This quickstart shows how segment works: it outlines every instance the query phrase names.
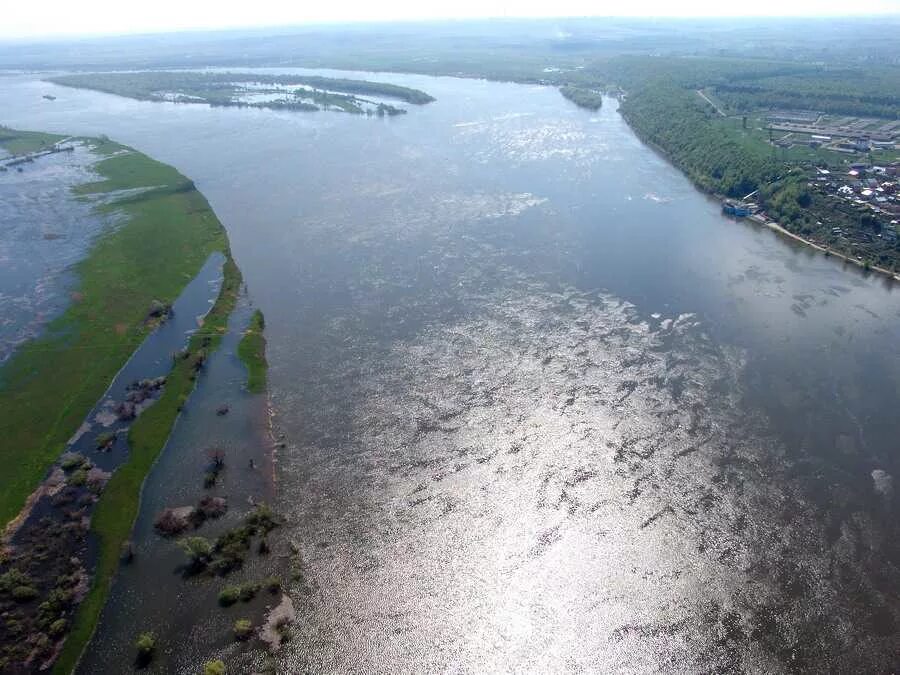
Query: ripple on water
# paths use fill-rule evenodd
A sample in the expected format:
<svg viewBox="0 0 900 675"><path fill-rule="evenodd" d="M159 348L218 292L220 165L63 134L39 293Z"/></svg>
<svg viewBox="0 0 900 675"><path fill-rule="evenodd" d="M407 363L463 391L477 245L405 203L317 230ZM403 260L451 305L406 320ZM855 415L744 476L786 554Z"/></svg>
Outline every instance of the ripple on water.
<svg viewBox="0 0 900 675"><path fill-rule="evenodd" d="M853 542L873 534L863 517L829 543L821 523L786 476L792 463L740 402L743 353L711 343L693 315L643 317L632 305L603 293L557 292L520 277L508 290L479 297L466 319L424 328L416 337L338 368L327 380L356 382L345 434L293 449L284 460L292 467L283 484L308 574L299 588L309 621L285 658L286 668L392 670L402 669L504 670L512 665L539 670L782 670L791 662L849 666L841 618L868 611L853 604L819 552L828 547L852 584L860 563ZM311 411L310 427L326 428L327 411ZM877 606L881 596L871 588L869 597Z"/></svg>

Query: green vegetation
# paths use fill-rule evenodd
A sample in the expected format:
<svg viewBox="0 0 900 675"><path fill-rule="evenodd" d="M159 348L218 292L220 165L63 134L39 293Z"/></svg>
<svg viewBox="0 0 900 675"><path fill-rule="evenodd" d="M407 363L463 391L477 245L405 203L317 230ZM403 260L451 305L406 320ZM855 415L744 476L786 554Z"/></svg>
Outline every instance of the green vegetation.
<svg viewBox="0 0 900 675"><path fill-rule="evenodd" d="M0 480L0 522L6 523L13 518L126 360L152 328L145 323L147 309L155 298L172 302L213 251L228 251L224 231L201 194L178 171L110 141L90 141L98 153L109 156L94 167L105 180L80 188L86 194L149 186L159 187L124 199L114 199L101 209L123 214L126 223L97 240L84 260L74 267L79 279L71 306L62 315L49 324L43 336L21 346L0 369L0 432L5 440L0 447L0 459L5 467Z"/></svg>
<svg viewBox="0 0 900 675"><path fill-rule="evenodd" d="M247 368L248 373L247 384L248 390L253 393L260 393L265 391L267 371L268 366L265 353L266 343L264 332L265 323L263 313L257 309L252 316L248 327L238 346L238 355Z"/></svg>
<svg viewBox="0 0 900 675"><path fill-rule="evenodd" d="M238 602L241 596L241 586L230 585L223 588L218 595L218 603L224 607L230 606Z"/></svg>
<svg viewBox="0 0 900 675"><path fill-rule="evenodd" d="M433 97L423 91L393 84L340 78L332 78L317 76L297 76L290 75L279 78L278 82L284 84L300 84L317 89L335 91L345 93L393 98L411 104L421 105L436 101Z"/></svg>
<svg viewBox="0 0 900 675"><path fill-rule="evenodd" d="M0 126L0 147L13 155L30 153L39 151L50 147L56 143L65 139L65 137L59 135L37 132L13 130L5 127Z"/></svg>
<svg viewBox="0 0 900 675"><path fill-rule="evenodd" d="M740 134L694 91L656 82L630 91L619 110L643 140L659 148L700 187L711 192L739 198L757 189L760 185L773 179L783 167L772 159L771 150L764 145L746 142Z"/></svg>
<svg viewBox="0 0 900 675"><path fill-rule="evenodd" d="M602 93L594 90L573 86L564 86L559 89L562 96L576 104L578 106L590 110L599 110L602 106Z"/></svg>
<svg viewBox="0 0 900 675"><path fill-rule="evenodd" d="M837 180L821 178L816 169L828 168L834 176L846 176L850 161L872 163L875 153L841 154L837 145L812 142L802 133L787 134L787 141L779 140L787 132L772 130L766 116L771 108L809 111L805 119L816 120L819 111L841 114L880 116L881 120L851 119L861 135L900 117L900 70L894 69L721 58L628 56L607 59L570 76L581 86L616 86L624 92L620 110L639 137L657 147L699 187L712 193L740 199L751 195L765 213L790 232L853 259L891 269L900 268L900 239L889 222L890 216L872 211L868 206L836 198ZM878 151L878 162L897 161L897 152L888 149ZM826 120L825 125L841 126L849 120Z"/></svg>
<svg viewBox="0 0 900 675"><path fill-rule="evenodd" d="M221 660L215 660L204 663L203 675L226 675L226 668L224 662Z"/></svg>
<svg viewBox="0 0 900 675"><path fill-rule="evenodd" d="M726 81L715 85L715 91L718 97L732 109L741 112L762 108L773 108L810 110L843 115L852 115L894 119L900 118L900 74L896 68L872 66L864 68L828 67L821 66L812 68L807 73L742 79L738 81Z"/></svg>
<svg viewBox="0 0 900 675"><path fill-rule="evenodd" d="M154 186L150 190L119 197L112 193L101 209L121 215L120 225L99 238L77 268L78 282L72 306L46 329L45 335L24 345L0 368L0 428L4 436L0 457L7 465L0 480L0 518L8 523L43 476L120 368L154 326L145 319L153 300L171 303L214 251L229 253L224 231L203 196L178 171L110 141L85 139L103 159L94 166L103 180L77 188L78 194L87 195ZM72 627L54 671L68 674L91 636L138 509L140 491L145 476L166 441L178 411L193 387L197 364L217 345L240 288L240 274L229 257L224 266L225 279L219 298L207 317L204 332L193 336L187 351L190 358L175 363L161 398L136 421L129 432L130 459L114 473L98 503L90 526L99 543L97 569L91 588L75 614ZM66 626L60 615L70 608L73 592L66 581L41 607L36 619L43 630L55 635ZM3 146L22 152L43 147L57 137L3 131ZM70 485L83 484L87 478L84 457L72 456L64 459ZM10 594L25 600L25 592L11 589Z"/></svg>
<svg viewBox="0 0 900 675"><path fill-rule="evenodd" d="M253 632L253 624L249 619L243 618L235 621L233 629L234 636L237 641L245 641L249 639Z"/></svg>
<svg viewBox="0 0 900 675"><path fill-rule="evenodd" d="M139 664L145 665L151 661L155 652L157 643L155 635L151 632L143 632L138 637L135 643L135 647L137 651L137 660Z"/></svg>
<svg viewBox="0 0 900 675"><path fill-rule="evenodd" d="M207 573L213 575L224 576L241 567L255 537L260 537L263 542L266 536L282 523L266 505L259 505L244 518L243 524L224 532L211 544L203 537L187 537L178 543L187 556L187 571L191 574Z"/></svg>
<svg viewBox="0 0 900 675"><path fill-rule="evenodd" d="M6 440L1 450L8 467L3 476L2 511L4 522L14 515L123 364L152 327L144 320L152 300L173 301L214 250L229 254L225 232L203 196L176 170L110 141L89 140L98 153L108 156L94 167L104 179L78 189L83 195L150 186L154 189L112 200L101 208L125 215L124 224L100 238L76 269L79 275L78 300L47 329L46 336L22 346L0 371L0 422ZM138 510L142 482L166 441L181 406L195 384L197 358L215 350L235 302L242 278L231 258L226 257L223 287L205 322L205 330L193 336L186 352L192 357L174 363L161 398L138 418L129 431L130 459L116 471L99 499L90 528L99 541L96 573L89 592L79 608L54 672L69 673L91 636Z"/></svg>
<svg viewBox="0 0 900 675"><path fill-rule="evenodd" d="M218 299L204 320L204 331L193 335L187 348L188 358L175 360L160 399L138 417L130 429L128 438L130 450L129 460L114 473L101 496L92 520L92 531L100 540L96 573L91 589L77 612L74 625L53 672L66 673L70 671L94 630L111 582L119 563L121 547L129 539L133 523L138 513L141 488L145 477L165 444L184 401L193 389L197 373L196 363L218 347L237 299L241 282L240 272L229 255L224 266L224 280Z"/></svg>
<svg viewBox="0 0 900 675"><path fill-rule="evenodd" d="M182 103L204 103L216 106L238 106L305 111L334 110L357 114L393 115L402 114L407 111L388 104L370 101L359 96L377 96L416 105L430 103L435 99L423 91L392 84L349 79L294 75L268 75L241 73L216 73L189 71L143 71L145 72L75 74L59 76L48 80L60 85L90 89L150 101L170 101Z"/></svg>

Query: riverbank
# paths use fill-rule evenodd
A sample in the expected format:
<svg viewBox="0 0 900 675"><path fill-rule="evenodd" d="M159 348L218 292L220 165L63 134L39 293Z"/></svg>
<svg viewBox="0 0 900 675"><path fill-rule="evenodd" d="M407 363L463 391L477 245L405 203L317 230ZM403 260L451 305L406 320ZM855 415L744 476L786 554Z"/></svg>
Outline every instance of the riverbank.
<svg viewBox="0 0 900 675"><path fill-rule="evenodd" d="M198 371L210 354L218 348L229 317L236 303L241 283L241 273L229 255L223 268L223 283L216 302L204 320L202 329L192 336L185 351L178 355L168 376L162 396L135 421L128 432L129 461L113 474L99 500L92 519L91 531L97 538L99 545L91 589L79 608L71 631L53 671L62 675L71 672L92 637L111 584L139 511L144 480L166 443L176 420L195 385Z"/></svg>
<svg viewBox="0 0 900 675"><path fill-rule="evenodd" d="M92 246L86 257L74 267L77 280L68 309L48 325L41 337L22 345L0 369L0 426L5 436L0 455L5 468L0 481L0 522L5 526L17 513L127 359L155 326L147 317L154 301L170 305L213 252L228 253L226 234L204 198L185 177L172 168L106 139L77 139L90 146L101 159L94 167L101 180L74 189L80 198L97 200L97 208L115 222ZM30 133L8 132L1 145L23 151L60 137Z"/></svg>
<svg viewBox="0 0 900 675"><path fill-rule="evenodd" d="M747 218L758 224L765 225L775 232L788 238L823 253L826 257L833 257L855 265L863 270L876 272L896 281L900 281L900 274L883 267L866 263L841 253L825 247L788 230L776 222L758 217L751 216ZM648 139L626 114L621 115L636 136L644 143L685 175L698 190L720 202L731 199L727 196L708 189L694 178L691 173L677 163L671 155L661 146Z"/></svg>
<svg viewBox="0 0 900 675"><path fill-rule="evenodd" d="M4 523L16 523L4 538L2 594L9 594L25 620L3 626L3 671L27 672L35 663L63 674L71 671L90 638L139 509L143 480L161 451L208 355L217 348L241 286L241 274L232 259L224 230L203 196L175 169L106 139L73 139L90 147L100 160L93 166L100 180L72 188L78 198L92 200L110 223L75 270L78 279L69 308L48 326L42 336L21 346L0 370L0 425L6 436L0 455L6 467L0 482L0 512ZM30 493L56 462L67 443L77 444L88 414L143 340L166 320L167 310L213 253L224 255L223 282L201 330L195 333L160 385L150 384L145 403L128 430L124 465L114 457L120 444L114 435L97 447L114 455L93 457L72 453L55 467L46 489L28 502L28 513L13 519ZM0 142L8 151L35 152L60 138L51 135L4 130ZM47 564L68 560L64 576L43 579L38 554L48 527L66 535L53 537ZM29 588L28 598L14 590L20 586ZM28 630L27 642L16 636ZM40 602L39 612L28 608Z"/></svg>
<svg viewBox="0 0 900 675"><path fill-rule="evenodd" d="M873 271L884 275L894 281L900 281L900 275L892 271L877 265L866 265L865 262L852 258L846 255L820 245L814 242L789 231L774 221L765 221L750 217L753 221L765 225L777 233L821 252L827 257L833 257L841 260L847 263L853 264L866 271Z"/></svg>

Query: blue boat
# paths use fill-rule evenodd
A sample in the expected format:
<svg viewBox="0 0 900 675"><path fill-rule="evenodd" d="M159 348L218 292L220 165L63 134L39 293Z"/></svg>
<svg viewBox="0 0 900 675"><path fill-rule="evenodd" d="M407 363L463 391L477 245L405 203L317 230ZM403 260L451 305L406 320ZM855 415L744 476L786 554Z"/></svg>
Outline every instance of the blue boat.
<svg viewBox="0 0 900 675"><path fill-rule="evenodd" d="M746 205L729 201L725 201L722 205L722 211L728 215L739 217L745 217L750 215L751 211Z"/></svg>

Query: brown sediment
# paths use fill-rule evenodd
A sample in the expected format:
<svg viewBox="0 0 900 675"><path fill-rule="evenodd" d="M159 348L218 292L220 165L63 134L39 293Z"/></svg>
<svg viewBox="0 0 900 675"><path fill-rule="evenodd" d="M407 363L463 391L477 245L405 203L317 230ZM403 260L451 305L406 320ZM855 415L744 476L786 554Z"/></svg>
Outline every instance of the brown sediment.
<svg viewBox="0 0 900 675"><path fill-rule="evenodd" d="M66 485L66 479L65 472L57 465L49 475L29 496L19 514L9 522L3 532L1 537L4 549L8 546L10 541L26 521L39 501L44 497L52 497L59 493Z"/></svg>
<svg viewBox="0 0 900 675"><path fill-rule="evenodd" d="M292 601L289 595L284 593L279 604L269 611L262 626L259 631L259 639L268 645L270 651L274 653L279 649L284 638L282 631L284 627L288 626L296 620L296 612Z"/></svg>
<svg viewBox="0 0 900 675"><path fill-rule="evenodd" d="M275 410L272 404L270 395L267 385L265 410L267 429L267 447L271 448L267 455L268 464L267 469L267 475L271 496L274 498L277 493L277 476L276 472L277 458L277 450L280 443L276 441L275 420Z"/></svg>

